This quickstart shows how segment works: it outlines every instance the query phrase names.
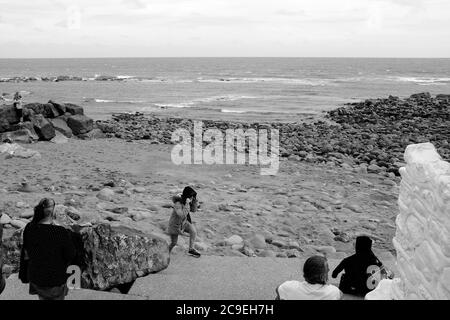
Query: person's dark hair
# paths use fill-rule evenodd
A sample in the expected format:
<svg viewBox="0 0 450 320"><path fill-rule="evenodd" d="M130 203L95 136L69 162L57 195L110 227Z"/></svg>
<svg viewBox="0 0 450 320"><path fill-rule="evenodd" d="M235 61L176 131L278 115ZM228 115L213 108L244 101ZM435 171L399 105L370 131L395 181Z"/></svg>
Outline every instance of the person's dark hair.
<svg viewBox="0 0 450 320"><path fill-rule="evenodd" d="M305 263L303 269L303 274L304 278L308 283L313 284L321 284L323 285L327 283L328 279L328 266L327 259L322 256L313 256L308 258Z"/></svg>
<svg viewBox="0 0 450 320"><path fill-rule="evenodd" d="M38 223L49 216L50 215L46 214L45 209L50 207L55 206L55 202L53 199L49 198L43 198L34 209L34 214L31 223L36 224Z"/></svg>
<svg viewBox="0 0 450 320"><path fill-rule="evenodd" d="M367 236L359 236L356 238L355 249L356 255L363 256L374 256L374 254L372 251L372 240Z"/></svg>
<svg viewBox="0 0 450 320"><path fill-rule="evenodd" d="M181 200L183 204L186 204L186 199L191 198L193 198L194 201L196 198L197 193L196 192L194 189L188 186L186 187L185 187L182 193Z"/></svg>

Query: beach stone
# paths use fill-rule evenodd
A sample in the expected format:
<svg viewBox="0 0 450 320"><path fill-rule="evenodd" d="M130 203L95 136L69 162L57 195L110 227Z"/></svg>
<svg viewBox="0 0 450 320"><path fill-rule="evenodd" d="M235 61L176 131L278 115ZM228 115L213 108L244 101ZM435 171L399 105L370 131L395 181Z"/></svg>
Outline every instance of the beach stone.
<svg viewBox="0 0 450 320"><path fill-rule="evenodd" d="M232 246L231 244L231 249L234 250L240 251L241 250L244 248L244 244L233 244Z"/></svg>
<svg viewBox="0 0 450 320"><path fill-rule="evenodd" d="M90 131L86 133L78 135L78 138L85 140L99 139L106 138L106 135L100 129L96 128L95 128Z"/></svg>
<svg viewBox="0 0 450 320"><path fill-rule="evenodd" d="M26 210L25 211L20 213L20 217L23 218L30 218L34 216L34 209L30 208Z"/></svg>
<svg viewBox="0 0 450 320"><path fill-rule="evenodd" d="M265 249L267 246L265 237L261 234L255 234L249 241L249 242L253 248L258 249Z"/></svg>
<svg viewBox="0 0 450 320"><path fill-rule="evenodd" d="M210 248L209 247L206 243L202 242L195 242L194 244L194 248L197 250L205 252L206 251Z"/></svg>
<svg viewBox="0 0 450 320"><path fill-rule="evenodd" d="M224 240L226 244L226 245L230 246L237 245L243 245L244 240L238 235L234 235Z"/></svg>
<svg viewBox="0 0 450 320"><path fill-rule="evenodd" d="M146 193L146 189L143 187L136 187L132 189L134 190L133 191L136 193Z"/></svg>
<svg viewBox="0 0 450 320"><path fill-rule="evenodd" d="M9 224L12 220L7 214L4 213L0 215L0 224L5 225L5 224Z"/></svg>
<svg viewBox="0 0 450 320"><path fill-rule="evenodd" d="M97 198L98 198L101 200L108 201L112 201L115 194L114 190L113 190L109 188L104 188L97 194Z"/></svg>
<svg viewBox="0 0 450 320"><path fill-rule="evenodd" d="M355 204L346 203L345 205L344 203L344 207L349 209L353 211L358 213L362 213L363 211L361 207Z"/></svg>
<svg viewBox="0 0 450 320"><path fill-rule="evenodd" d="M27 143L25 144L31 143L39 139L39 137L33 132L28 129L24 128L25 129L14 130L16 131L11 131L0 134L0 142L7 141L11 142L12 143Z"/></svg>
<svg viewBox="0 0 450 320"><path fill-rule="evenodd" d="M36 188L32 186L28 183L25 182L21 184L21 185L17 190L17 191L27 193L33 193L38 191L37 188Z"/></svg>
<svg viewBox="0 0 450 320"><path fill-rule="evenodd" d="M60 117L53 119L49 119L50 122L57 132L58 132L62 133L65 137L70 138L73 136L72 130L70 128L67 124L66 120L62 117Z"/></svg>
<svg viewBox="0 0 450 320"><path fill-rule="evenodd" d="M218 211L227 211L225 212L231 211L231 208L226 204L219 204L218 207Z"/></svg>
<svg viewBox="0 0 450 320"><path fill-rule="evenodd" d="M47 103L43 105L44 109L43 114L46 118L55 118L61 115L61 114L58 110L54 105L50 103Z"/></svg>
<svg viewBox="0 0 450 320"><path fill-rule="evenodd" d="M16 208L29 208L30 206L30 205L22 201L20 201L16 203Z"/></svg>
<svg viewBox="0 0 450 320"><path fill-rule="evenodd" d="M382 172L383 170L382 168L375 164L372 164L367 167L367 172L370 173L375 173L377 174Z"/></svg>
<svg viewBox="0 0 450 320"><path fill-rule="evenodd" d="M32 121L34 128L35 131L41 140L45 140L48 141L55 137L56 133L54 128L50 122L43 116L39 114L33 116Z"/></svg>
<svg viewBox="0 0 450 320"><path fill-rule="evenodd" d="M55 137L50 140L50 142L57 144L63 144L68 142L69 141L67 137L58 131L55 131Z"/></svg>
<svg viewBox="0 0 450 320"><path fill-rule="evenodd" d="M17 229L21 229L25 227L27 223L21 220L16 219L12 219L9 224Z"/></svg>
<svg viewBox="0 0 450 320"><path fill-rule="evenodd" d="M66 111L66 113L70 113L72 115L84 115L84 112L83 107L73 104L69 103L65 103L67 104L64 104Z"/></svg>
<svg viewBox="0 0 450 320"><path fill-rule="evenodd" d="M288 245L286 246L290 249L300 250L301 248L298 242L296 241L289 241Z"/></svg>
<svg viewBox="0 0 450 320"><path fill-rule="evenodd" d="M69 206L66 210L66 215L70 217L72 220L77 221L81 219L81 216L79 211L78 210L74 208Z"/></svg>
<svg viewBox="0 0 450 320"><path fill-rule="evenodd" d="M139 209L132 209L130 210L129 211L128 216L132 218L135 221L139 221L147 219L153 217L153 213L147 210Z"/></svg>
<svg viewBox="0 0 450 320"><path fill-rule="evenodd" d="M78 114L70 116L67 120L67 124L71 130L72 130L73 134L78 135L87 133L93 130L93 119L89 118L86 116L79 114Z"/></svg>
<svg viewBox="0 0 450 320"><path fill-rule="evenodd" d="M335 253L336 253L336 249L332 246L318 246L313 248L317 251L326 255L331 255Z"/></svg>
<svg viewBox="0 0 450 320"><path fill-rule="evenodd" d="M54 102L51 100L49 100L48 103L52 104L61 115L65 114L67 111L66 106L63 104L59 104L61 103Z"/></svg>
<svg viewBox="0 0 450 320"><path fill-rule="evenodd" d="M262 251L257 254L260 257L276 257L276 253L274 251L266 249Z"/></svg>
<svg viewBox="0 0 450 320"><path fill-rule="evenodd" d="M278 239L276 239L272 241L271 244L280 248L287 248L287 246L286 242L283 241Z"/></svg>
<svg viewBox="0 0 450 320"><path fill-rule="evenodd" d="M18 123L20 119L19 118L16 111L14 106L12 105L0 105L0 119L5 119L9 124L13 124Z"/></svg>
<svg viewBox="0 0 450 320"><path fill-rule="evenodd" d="M285 253L288 258L296 258L301 256L301 255L299 251L294 249L289 249L291 250L287 250Z"/></svg>

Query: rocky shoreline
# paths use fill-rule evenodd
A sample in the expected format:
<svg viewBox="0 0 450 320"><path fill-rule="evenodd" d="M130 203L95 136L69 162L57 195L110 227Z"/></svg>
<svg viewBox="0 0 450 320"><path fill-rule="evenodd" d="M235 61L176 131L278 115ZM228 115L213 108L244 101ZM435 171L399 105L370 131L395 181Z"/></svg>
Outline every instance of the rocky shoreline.
<svg viewBox="0 0 450 320"><path fill-rule="evenodd" d="M327 112L325 119L310 123L295 122L291 123L247 123L207 120L203 121L203 130L217 128L223 132L227 129L278 129L280 133L280 155L295 161L304 161L312 163L325 163L352 168L358 172L380 173L392 176L399 176L398 169L405 164L401 161L406 145L431 141L444 159L450 159L450 95L440 95L433 97L428 93L419 93L405 99L391 96L384 99L376 99L355 103ZM137 113L135 114L114 114L111 120L97 121L96 125L108 136L129 140L150 140L156 144L172 144L171 135L178 128L188 129L193 135L193 119L186 119Z"/></svg>

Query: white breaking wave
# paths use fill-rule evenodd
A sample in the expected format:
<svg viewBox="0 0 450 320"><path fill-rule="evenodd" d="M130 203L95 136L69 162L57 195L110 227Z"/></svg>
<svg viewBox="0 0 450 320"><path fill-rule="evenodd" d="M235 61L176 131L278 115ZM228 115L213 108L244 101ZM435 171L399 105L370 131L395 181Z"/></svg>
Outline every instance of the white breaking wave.
<svg viewBox="0 0 450 320"><path fill-rule="evenodd" d="M235 110L225 109L221 109L221 112L224 113L246 113L246 111L240 110Z"/></svg>
<svg viewBox="0 0 450 320"><path fill-rule="evenodd" d="M395 79L396 81L405 82L412 82L421 85L430 85L443 84L450 83L450 77L396 77Z"/></svg>

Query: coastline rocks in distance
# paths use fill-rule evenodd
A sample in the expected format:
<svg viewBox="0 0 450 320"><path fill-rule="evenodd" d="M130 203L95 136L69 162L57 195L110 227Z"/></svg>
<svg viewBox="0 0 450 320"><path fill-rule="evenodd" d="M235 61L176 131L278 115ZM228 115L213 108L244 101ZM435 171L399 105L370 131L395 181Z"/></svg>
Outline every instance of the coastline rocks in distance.
<svg viewBox="0 0 450 320"><path fill-rule="evenodd" d="M293 122L287 123L275 122L268 124L235 122L219 120L203 120L203 129L218 129L224 132L228 129L240 128L244 130L252 129L259 130L268 126L279 131L280 152L281 156L296 161L303 161L314 163L330 164L365 174L366 172L380 174L391 173L399 176L399 162L408 144L431 141L444 159L450 159L450 144L448 138L450 134L450 95L441 95L433 97L428 93L419 93L405 99L391 96L384 99L374 99L353 103L327 112L324 120L318 120L313 123ZM110 120L97 121L97 126L109 137L114 137L126 140L150 140L155 143L172 144L171 135L177 128L185 129L193 135L193 119L167 117L155 115L129 114L113 114Z"/></svg>

